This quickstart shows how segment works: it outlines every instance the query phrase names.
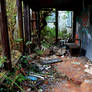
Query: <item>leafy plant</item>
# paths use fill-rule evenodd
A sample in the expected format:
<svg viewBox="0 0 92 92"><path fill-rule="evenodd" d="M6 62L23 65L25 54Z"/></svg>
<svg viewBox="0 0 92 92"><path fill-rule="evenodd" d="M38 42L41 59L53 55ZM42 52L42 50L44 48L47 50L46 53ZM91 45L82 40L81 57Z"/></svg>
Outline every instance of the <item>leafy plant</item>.
<svg viewBox="0 0 92 92"><path fill-rule="evenodd" d="M18 74L16 77L16 82L21 83L25 80L27 79L21 74Z"/></svg>
<svg viewBox="0 0 92 92"><path fill-rule="evenodd" d="M22 42L24 40L19 38L14 41L16 42Z"/></svg>
<svg viewBox="0 0 92 92"><path fill-rule="evenodd" d="M26 47L27 46L32 44L32 41L27 41L26 43Z"/></svg>
<svg viewBox="0 0 92 92"><path fill-rule="evenodd" d="M21 56L20 61L19 59L20 67L26 68L28 66L29 62L27 62L31 59L30 56Z"/></svg>
<svg viewBox="0 0 92 92"><path fill-rule="evenodd" d="M37 49L34 51L38 54L36 55L42 55L43 53L43 51L38 49Z"/></svg>
<svg viewBox="0 0 92 92"><path fill-rule="evenodd" d="M50 44L44 40L41 42L41 44L44 48L48 48L52 46L51 44Z"/></svg>
<svg viewBox="0 0 92 92"><path fill-rule="evenodd" d="M22 92L26 92L20 87L20 84L19 86L17 82L14 81L18 78L16 75L15 79L12 79L10 75L9 77L5 75L3 76L6 80L7 87L11 90L13 87L13 85L16 85Z"/></svg>
<svg viewBox="0 0 92 92"><path fill-rule="evenodd" d="M7 58L8 57L3 56L5 57L0 57L0 67L2 67L3 63L6 62Z"/></svg>

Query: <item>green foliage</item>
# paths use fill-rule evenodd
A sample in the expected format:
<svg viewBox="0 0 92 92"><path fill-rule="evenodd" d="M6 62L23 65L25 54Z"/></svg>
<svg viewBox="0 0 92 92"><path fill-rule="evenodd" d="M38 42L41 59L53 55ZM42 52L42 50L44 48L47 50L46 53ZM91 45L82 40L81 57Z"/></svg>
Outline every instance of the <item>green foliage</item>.
<svg viewBox="0 0 92 92"><path fill-rule="evenodd" d="M16 92L15 91L16 87L22 91L20 92L25 92L21 86L19 85L22 83L26 80L25 76L21 73L18 73L19 70L20 72L19 66L20 65L14 67L14 71L12 72L8 72L8 74L4 74L3 76L4 80L2 84L5 84L3 88L3 86L1 87L2 89L1 88L0 92L6 92L6 91L3 90L7 90L7 92ZM0 81L2 81L1 78ZM1 86L1 85L0 84L0 86Z"/></svg>
<svg viewBox="0 0 92 92"><path fill-rule="evenodd" d="M27 79L21 74L18 74L16 77L16 82L21 83L25 80Z"/></svg>
<svg viewBox="0 0 92 92"><path fill-rule="evenodd" d="M39 49L35 49L37 50L33 50L35 51L37 55L42 55L43 53L43 51Z"/></svg>
<svg viewBox="0 0 92 92"><path fill-rule="evenodd" d="M26 43L26 47L27 46L32 44L32 41L27 41Z"/></svg>
<svg viewBox="0 0 92 92"><path fill-rule="evenodd" d="M18 43L23 41L24 40L19 38L15 40L15 42L19 42Z"/></svg>
<svg viewBox="0 0 92 92"><path fill-rule="evenodd" d="M20 60L20 62L24 64L28 64L28 61L31 59L30 56L22 56Z"/></svg>
<svg viewBox="0 0 92 92"><path fill-rule="evenodd" d="M47 38L48 40L51 40L52 42L53 38L55 38L56 37L56 32L55 31L56 28L55 27L51 28L47 26L45 27L45 29L42 34L44 35L45 38ZM45 32L44 32L45 31ZM43 34L44 33L44 34Z"/></svg>
<svg viewBox="0 0 92 92"><path fill-rule="evenodd" d="M16 21L17 8L16 7L16 0L6 0L6 5L7 13L8 21L9 29L10 31L14 30L14 28Z"/></svg>
<svg viewBox="0 0 92 92"><path fill-rule="evenodd" d="M6 79L6 83L8 86L7 85L8 89L12 90L13 89L13 85L16 85L22 92L26 92L20 87L22 86L19 86L17 82L15 82L17 78L18 80L18 76L16 76L16 77L12 79L11 76L7 76L5 75L3 77Z"/></svg>
<svg viewBox="0 0 92 92"><path fill-rule="evenodd" d="M59 30L58 37L64 40L70 38L71 37L71 33L67 33L67 29L65 28L64 30L60 31Z"/></svg>
<svg viewBox="0 0 92 92"><path fill-rule="evenodd" d="M0 67L2 67L3 63L6 62L7 58L8 57L3 56L5 57L0 57Z"/></svg>
<svg viewBox="0 0 92 92"><path fill-rule="evenodd" d="M50 44L44 40L41 42L41 44L44 48L48 48L52 46L51 44Z"/></svg>

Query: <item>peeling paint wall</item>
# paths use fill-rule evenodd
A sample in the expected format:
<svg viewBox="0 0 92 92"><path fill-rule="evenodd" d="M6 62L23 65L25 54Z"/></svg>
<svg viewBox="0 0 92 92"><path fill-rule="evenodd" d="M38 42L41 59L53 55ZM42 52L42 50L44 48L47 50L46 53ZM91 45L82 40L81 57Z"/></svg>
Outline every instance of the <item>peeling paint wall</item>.
<svg viewBox="0 0 92 92"><path fill-rule="evenodd" d="M76 32L81 40L81 47L85 52L85 56L87 56L91 61L92 59L92 24L90 24L90 13L89 9L86 10L81 12L80 16L77 17L76 30Z"/></svg>

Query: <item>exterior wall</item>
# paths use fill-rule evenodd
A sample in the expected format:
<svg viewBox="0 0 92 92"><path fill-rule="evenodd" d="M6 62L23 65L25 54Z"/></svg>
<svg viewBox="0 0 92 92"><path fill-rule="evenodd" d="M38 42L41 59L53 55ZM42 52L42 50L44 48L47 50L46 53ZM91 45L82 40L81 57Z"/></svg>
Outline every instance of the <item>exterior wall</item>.
<svg viewBox="0 0 92 92"><path fill-rule="evenodd" d="M85 56L89 58L91 61L92 59L92 25L90 23L90 13L89 9L87 10L81 12L83 13L79 14L81 15L77 17L76 30L76 32L81 40L81 47L83 50L84 52L85 50ZM83 52L82 51L82 53L83 53Z"/></svg>

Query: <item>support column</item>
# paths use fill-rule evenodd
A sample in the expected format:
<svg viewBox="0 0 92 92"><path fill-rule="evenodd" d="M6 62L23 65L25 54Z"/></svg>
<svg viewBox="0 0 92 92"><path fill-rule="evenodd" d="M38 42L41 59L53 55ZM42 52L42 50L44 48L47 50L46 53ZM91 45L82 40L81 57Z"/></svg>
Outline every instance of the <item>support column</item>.
<svg viewBox="0 0 92 92"><path fill-rule="evenodd" d="M40 37L41 36L40 33L41 35L40 24L40 15L38 10L37 17L37 23L38 35L38 42L39 48L41 48Z"/></svg>
<svg viewBox="0 0 92 92"><path fill-rule="evenodd" d="M22 1L20 0L16 0L17 4L17 8L18 20L18 28L19 34L19 38L22 39L22 42L20 42L20 49L23 54L24 54L24 43L23 30L23 24L22 11Z"/></svg>
<svg viewBox="0 0 92 92"><path fill-rule="evenodd" d="M73 18L73 40L75 40L76 30L76 15L74 11Z"/></svg>
<svg viewBox="0 0 92 92"><path fill-rule="evenodd" d="M10 70L12 66L11 61L10 47L9 43L8 30L7 21L6 8L6 0L0 0L0 25L1 37L1 41L2 45L3 55L7 57L7 61L4 65L4 67L8 70Z"/></svg>
<svg viewBox="0 0 92 92"><path fill-rule="evenodd" d="M58 10L56 8L56 45L58 42Z"/></svg>
<svg viewBox="0 0 92 92"><path fill-rule="evenodd" d="M25 36L25 45L26 43L26 42L31 41L31 32L30 19L30 8L27 4L26 5L24 1L24 24ZM26 53L30 54L31 52L31 48L26 46Z"/></svg>

